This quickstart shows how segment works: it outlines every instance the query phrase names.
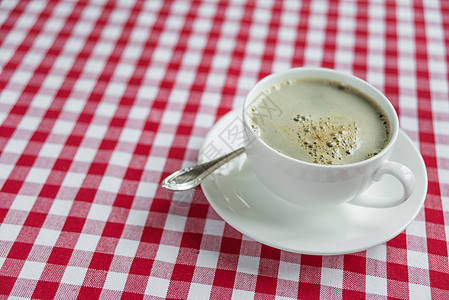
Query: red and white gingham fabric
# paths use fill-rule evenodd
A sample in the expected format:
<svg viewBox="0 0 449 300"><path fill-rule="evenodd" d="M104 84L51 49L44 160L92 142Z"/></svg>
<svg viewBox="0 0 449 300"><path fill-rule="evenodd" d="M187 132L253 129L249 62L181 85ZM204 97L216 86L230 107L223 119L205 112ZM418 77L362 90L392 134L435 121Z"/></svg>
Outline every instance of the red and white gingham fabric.
<svg viewBox="0 0 449 300"><path fill-rule="evenodd" d="M449 2L428 0L330 1L178 1L56 1L2 0L0 4L0 297L49 298L98 298L259 299L372 298L449 299L449 69ZM290 253L263 245L243 235L225 223L211 207L199 188L180 200L160 187L161 180L173 171L195 162L202 141L214 122L230 110L239 108L245 95L257 80L270 73L296 66L322 66L352 73L367 80L385 93L397 110L402 127L420 149L427 166L429 189L423 209L407 229L389 242L355 254L322 257Z"/></svg>

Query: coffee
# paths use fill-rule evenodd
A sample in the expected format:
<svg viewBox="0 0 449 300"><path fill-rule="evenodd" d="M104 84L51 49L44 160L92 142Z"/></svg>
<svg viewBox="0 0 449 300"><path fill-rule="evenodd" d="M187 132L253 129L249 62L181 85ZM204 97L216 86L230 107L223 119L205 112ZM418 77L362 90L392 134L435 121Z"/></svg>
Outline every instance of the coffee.
<svg viewBox="0 0 449 300"><path fill-rule="evenodd" d="M385 113L374 101L353 87L334 81L323 79L306 78L308 79L291 79L277 83L266 89L253 100L249 109L252 128L259 137L272 148L293 158L312 163L332 165L349 164L365 160L379 153L388 143L390 136L390 125ZM271 114L270 107L272 111L277 110L279 114Z"/></svg>

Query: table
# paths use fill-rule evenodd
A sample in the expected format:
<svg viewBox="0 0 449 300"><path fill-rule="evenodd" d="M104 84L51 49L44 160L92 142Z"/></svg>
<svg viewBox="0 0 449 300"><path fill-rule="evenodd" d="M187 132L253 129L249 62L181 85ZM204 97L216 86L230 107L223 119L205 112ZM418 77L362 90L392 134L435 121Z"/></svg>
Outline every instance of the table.
<svg viewBox="0 0 449 300"><path fill-rule="evenodd" d="M449 299L449 100L449 2L428 0L326 1L188 1L178 0L156 1L55 1L3 0L0 5L0 293L3 297L46 298L247 299L346 298ZM239 109L247 92L261 78L271 73L299 66L327 67L353 74L373 84L389 98L399 115L401 126L421 152L427 167L428 191L423 207L408 228L391 240L361 252L343 255L321 256L293 253L266 246L240 233L225 222L209 204L200 188L178 197L160 187L160 182L173 171L195 163L204 138L213 124L231 110Z"/></svg>

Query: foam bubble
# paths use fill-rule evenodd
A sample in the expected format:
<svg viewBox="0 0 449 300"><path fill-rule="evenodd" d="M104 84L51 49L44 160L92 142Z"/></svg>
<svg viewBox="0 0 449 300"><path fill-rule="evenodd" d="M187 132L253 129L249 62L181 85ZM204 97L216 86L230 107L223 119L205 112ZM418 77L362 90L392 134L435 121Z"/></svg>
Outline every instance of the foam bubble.
<svg viewBox="0 0 449 300"><path fill-rule="evenodd" d="M314 120L309 117L305 117L297 115L293 119L297 125L298 146L309 153L312 158L312 162L322 164L335 164L337 160L342 160L345 156L352 155L356 150L360 148L360 139L357 133L357 122L348 123L343 120L335 120L338 118L321 118Z"/></svg>
<svg viewBox="0 0 449 300"><path fill-rule="evenodd" d="M252 130L254 131L257 136L260 136L260 130L259 126L253 123L251 125Z"/></svg>

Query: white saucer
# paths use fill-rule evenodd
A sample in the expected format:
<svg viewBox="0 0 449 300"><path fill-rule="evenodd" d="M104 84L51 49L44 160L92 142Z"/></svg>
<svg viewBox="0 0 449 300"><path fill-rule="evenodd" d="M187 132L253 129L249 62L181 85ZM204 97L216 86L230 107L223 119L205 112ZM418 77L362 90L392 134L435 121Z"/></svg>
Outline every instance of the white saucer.
<svg viewBox="0 0 449 300"><path fill-rule="evenodd" d="M332 255L358 252L390 240L404 230L414 219L422 207L427 191L427 174L423 160L410 138L401 130L399 134L397 146L390 160L403 163L411 169L416 177L416 187L412 196L405 203L393 208L374 209L347 204L325 209L310 209L298 207L280 198L267 189L255 176L246 160L245 153L217 170L202 183L202 190L212 206L224 220L238 231L255 240L267 245L280 249L298 253L318 255ZM242 132L241 117L239 113L232 111L219 120L210 130L200 151L199 161L209 160L240 146ZM367 192L376 195L384 195L401 194L402 186L389 176L385 176L379 181L372 185Z"/></svg>

